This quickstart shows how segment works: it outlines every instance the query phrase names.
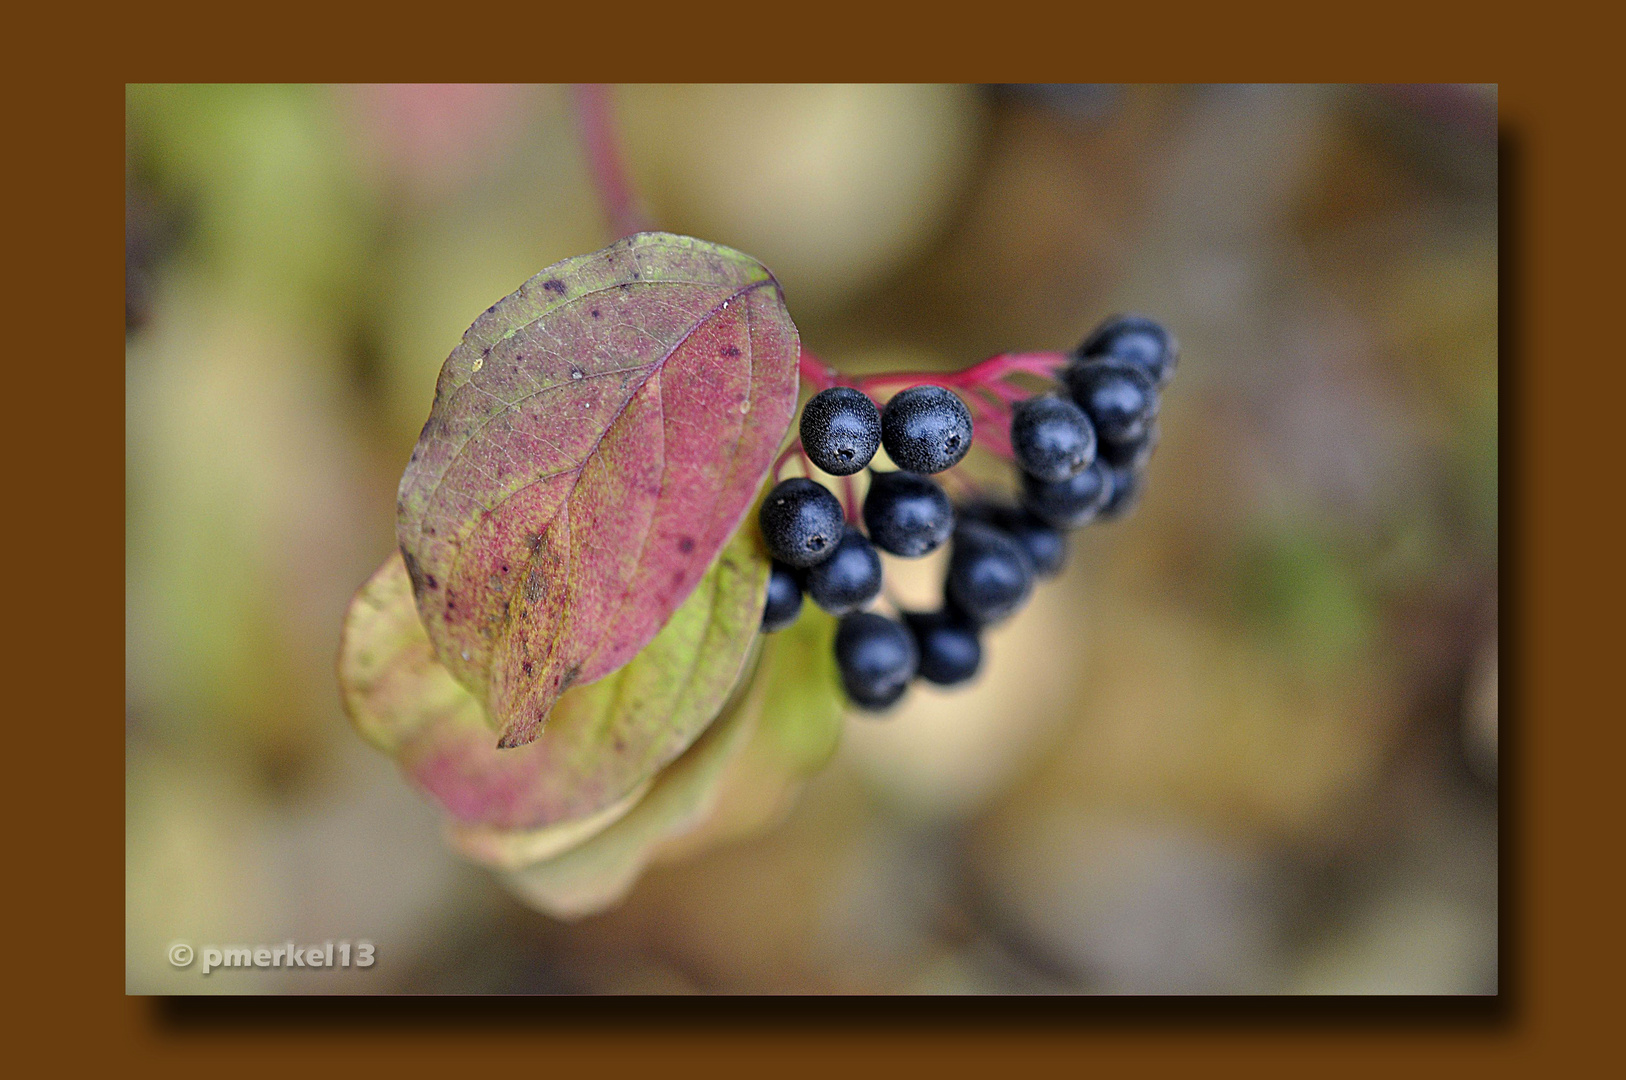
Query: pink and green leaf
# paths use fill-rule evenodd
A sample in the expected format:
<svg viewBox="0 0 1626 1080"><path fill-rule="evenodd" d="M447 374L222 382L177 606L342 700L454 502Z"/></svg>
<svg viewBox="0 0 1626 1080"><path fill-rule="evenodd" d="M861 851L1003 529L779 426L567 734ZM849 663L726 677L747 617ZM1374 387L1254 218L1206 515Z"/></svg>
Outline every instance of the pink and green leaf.
<svg viewBox="0 0 1626 1080"><path fill-rule="evenodd" d="M347 706L361 733L396 756L406 773L462 823L502 829L536 829L591 816L622 800L690 745L714 718L736 684L758 630L770 563L755 529L741 529L661 631L633 660L604 680L566 693L541 737L523 747L503 751L492 743L489 724L477 700L429 655L428 638L412 604L404 561L394 555L359 593L347 622L339 665Z"/></svg>
<svg viewBox="0 0 1626 1080"><path fill-rule="evenodd" d="M518 837L507 843L487 837L483 852L463 843L464 852L510 871L503 878L528 904L559 918L577 918L610 907L625 897L647 865L754 832L780 817L803 780L827 761L839 738L845 704L832 661L835 619L811 609L793 627L767 638L750 684L695 745L658 775L648 793L617 820L584 841L556 855L524 866L521 846L528 838Z"/></svg>
<svg viewBox="0 0 1626 1080"><path fill-rule="evenodd" d="M506 749L535 741L567 689L603 679L639 654L688 598L741 522L790 424L796 401L799 342L776 281L757 261L731 249L669 234L645 233L545 270L478 318L442 369L431 413L401 483L397 535L434 656L482 702Z"/></svg>

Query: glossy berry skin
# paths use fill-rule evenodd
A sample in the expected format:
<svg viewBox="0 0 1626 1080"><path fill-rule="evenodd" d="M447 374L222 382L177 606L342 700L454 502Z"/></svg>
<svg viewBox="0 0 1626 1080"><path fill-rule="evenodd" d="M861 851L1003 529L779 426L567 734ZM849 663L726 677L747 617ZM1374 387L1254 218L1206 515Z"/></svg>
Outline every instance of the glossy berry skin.
<svg viewBox="0 0 1626 1080"><path fill-rule="evenodd" d="M1043 395L1019 402L1013 410L1010 430L1011 442L1017 463L1027 474L1048 482L1059 482L1074 476L1092 463L1097 451L1095 429L1088 416L1072 401L1053 395Z"/></svg>
<svg viewBox="0 0 1626 1080"><path fill-rule="evenodd" d="M1059 573L1065 563L1068 548L1066 532L1043 521L1025 507L978 500L956 506L957 521L981 521L1001 528L1026 549L1033 563L1036 577L1047 577Z"/></svg>
<svg viewBox="0 0 1626 1080"><path fill-rule="evenodd" d="M1145 426L1139 438L1123 442L1101 442L1097 454L1107 465L1128 467L1137 471L1145 468L1160 438L1160 425L1154 420Z"/></svg>
<svg viewBox="0 0 1626 1080"><path fill-rule="evenodd" d="M1016 540L999 528L980 522L963 522L956 530L951 554L945 592L954 608L979 625L995 622L1013 613L1026 601L1031 592L1034 578L1034 567L1026 551Z"/></svg>
<svg viewBox="0 0 1626 1080"><path fill-rule="evenodd" d="M833 615L845 615L864 607L880 594L882 587L882 566L880 558L873 545L856 527L848 525L832 556L806 570L805 583L807 594L820 608Z"/></svg>
<svg viewBox="0 0 1626 1080"><path fill-rule="evenodd" d="M912 558L928 554L947 540L955 528L953 507L941 486L929 478L902 471L874 473L863 506L863 516L871 541L882 550L895 555Z"/></svg>
<svg viewBox="0 0 1626 1080"><path fill-rule="evenodd" d="M1033 564L1036 577L1048 577L1057 574L1064 566L1067 554L1067 538L1064 532L1048 524L1024 508L1016 507L1005 510L995 522L1024 548Z"/></svg>
<svg viewBox="0 0 1626 1080"><path fill-rule="evenodd" d="M1110 467L1111 491L1098 516L1101 521L1117 520L1129 514L1139 502L1144 482L1144 471L1129 467Z"/></svg>
<svg viewBox="0 0 1626 1080"><path fill-rule="evenodd" d="M796 570L776 560L772 565L768 584L766 604L764 609L761 627L762 631L771 633L787 628L795 622L801 611L803 600L803 592Z"/></svg>
<svg viewBox="0 0 1626 1080"><path fill-rule="evenodd" d="M868 466L881 442L881 413L866 394L849 387L836 387L816 393L804 406L799 430L804 450L813 464L826 473L839 476L855 474Z"/></svg>
<svg viewBox="0 0 1626 1080"><path fill-rule="evenodd" d="M918 677L941 686L953 686L967 681L978 673L982 659L982 648L977 627L953 610L947 608L938 612L905 614L906 623L914 636L919 656Z"/></svg>
<svg viewBox="0 0 1626 1080"><path fill-rule="evenodd" d="M1178 361L1178 342L1160 323L1143 316L1125 315L1108 319L1095 329L1076 350L1075 355L1082 359L1113 358L1129 362L1143 369L1157 387L1162 388L1173 378Z"/></svg>
<svg viewBox="0 0 1626 1080"><path fill-rule="evenodd" d="M843 514L841 505L833 493L819 483L803 476L782 481L769 492L759 513L759 524L770 554L777 560L797 568L809 567L829 557L840 540L843 532Z"/></svg>
<svg viewBox="0 0 1626 1080"><path fill-rule="evenodd" d="M1023 475L1023 506L1042 522L1058 529L1071 529L1087 524L1097 516L1112 496L1111 467L1099 459L1088 468L1070 479L1054 484L1048 483Z"/></svg>
<svg viewBox="0 0 1626 1080"><path fill-rule="evenodd" d="M1091 419L1101 441L1127 442L1140 438L1146 424L1155 416L1159 403L1157 391L1150 377L1137 365L1121 360L1106 358L1075 363L1067 369L1064 377L1073 399Z"/></svg>
<svg viewBox="0 0 1626 1080"><path fill-rule="evenodd" d="M918 385L901 391L888 400L881 414L882 443L891 459L900 469L919 474L934 474L951 468L964 458L972 443L973 425L971 413L963 401L948 389L932 385Z"/></svg>
<svg viewBox="0 0 1626 1080"><path fill-rule="evenodd" d="M902 696L918 670L918 652L914 637L901 623L872 612L857 612L842 618L835 639L835 653L844 689L854 704L868 710L881 710L895 704Z"/></svg>

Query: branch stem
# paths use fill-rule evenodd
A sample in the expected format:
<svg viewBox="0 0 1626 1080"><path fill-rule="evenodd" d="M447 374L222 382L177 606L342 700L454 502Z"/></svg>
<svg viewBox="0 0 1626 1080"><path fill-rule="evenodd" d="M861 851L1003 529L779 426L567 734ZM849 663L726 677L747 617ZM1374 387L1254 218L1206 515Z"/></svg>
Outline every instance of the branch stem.
<svg viewBox="0 0 1626 1080"><path fill-rule="evenodd" d="M615 131L610 87L603 84L576 84L573 97L580 133L592 178L608 222L618 239L648 229L652 225L636 201Z"/></svg>

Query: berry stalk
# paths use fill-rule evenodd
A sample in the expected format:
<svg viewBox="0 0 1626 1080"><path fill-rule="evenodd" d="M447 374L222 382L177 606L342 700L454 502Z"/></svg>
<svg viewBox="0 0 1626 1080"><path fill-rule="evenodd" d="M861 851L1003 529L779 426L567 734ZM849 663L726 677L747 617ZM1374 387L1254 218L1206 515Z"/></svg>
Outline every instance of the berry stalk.
<svg viewBox="0 0 1626 1080"><path fill-rule="evenodd" d="M799 360L800 377L818 391L844 386L859 390L874 399L895 387L933 385L959 392L972 412L976 439L989 451L1006 460L1015 460L1008 436L1011 421L1010 404L1025 399L1031 392L1006 380L1012 375L1023 374L1046 380L1055 380L1071 359L1068 353L1043 351L998 354L957 372L888 372L856 378L846 376L803 347Z"/></svg>
<svg viewBox="0 0 1626 1080"><path fill-rule="evenodd" d="M573 89L573 97L582 141L594 183L612 230L621 238L652 227L637 203L615 133L609 87L603 84L577 84Z"/></svg>

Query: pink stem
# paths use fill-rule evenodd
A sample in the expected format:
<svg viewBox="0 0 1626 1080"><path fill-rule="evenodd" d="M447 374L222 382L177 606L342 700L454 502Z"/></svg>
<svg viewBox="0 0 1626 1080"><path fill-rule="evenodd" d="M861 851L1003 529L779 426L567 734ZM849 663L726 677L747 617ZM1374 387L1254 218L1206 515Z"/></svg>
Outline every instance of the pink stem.
<svg viewBox="0 0 1626 1080"><path fill-rule="evenodd" d="M986 392L995 395L1007 404L1023 400L1031 395L1026 391L1010 383L999 381L982 384L980 388Z"/></svg>
<svg viewBox="0 0 1626 1080"><path fill-rule="evenodd" d="M804 348L800 350L799 363L799 371L802 378L812 384L820 391L846 384L841 374Z"/></svg>
<svg viewBox="0 0 1626 1080"><path fill-rule="evenodd" d="M1007 416L1002 425L997 418L990 417L983 421L979 421L975 426L974 438L987 450L1006 460L1014 460L1014 451L1009 441L1008 430L1009 421Z"/></svg>
<svg viewBox="0 0 1626 1080"><path fill-rule="evenodd" d="M838 386L851 386L873 397L882 396L891 387L928 384L960 391L973 415L974 436L989 451L1009 461L1015 458L1007 435L1012 414L1007 406L1030 395L1023 389L1001 381L1010 374L1021 373L1052 380L1070 360L1069 354L1054 352L1003 353L957 372L890 372L855 379L844 375L803 348L799 358L799 376L820 391Z"/></svg>
<svg viewBox="0 0 1626 1080"><path fill-rule="evenodd" d="M649 229L650 223L637 204L615 134L609 87L603 84L577 84L574 89L574 97L581 135L595 186L610 224L618 238Z"/></svg>
<svg viewBox="0 0 1626 1080"><path fill-rule="evenodd" d="M958 372L890 372L856 380L857 387L868 392L871 388L903 384L929 384L958 389L992 384L1009 374L1020 372L1047 379L1054 379L1059 371L1071 361L1068 354L1056 352L1000 353Z"/></svg>
<svg viewBox="0 0 1626 1080"><path fill-rule="evenodd" d="M776 482L780 479L780 475L784 467L792 458L803 454L803 448L799 438L783 451L774 464L772 474Z"/></svg>
<svg viewBox="0 0 1626 1080"><path fill-rule="evenodd" d="M857 524L859 517L859 510L855 484L852 475L842 477L844 493L844 500L845 520L850 524Z"/></svg>

